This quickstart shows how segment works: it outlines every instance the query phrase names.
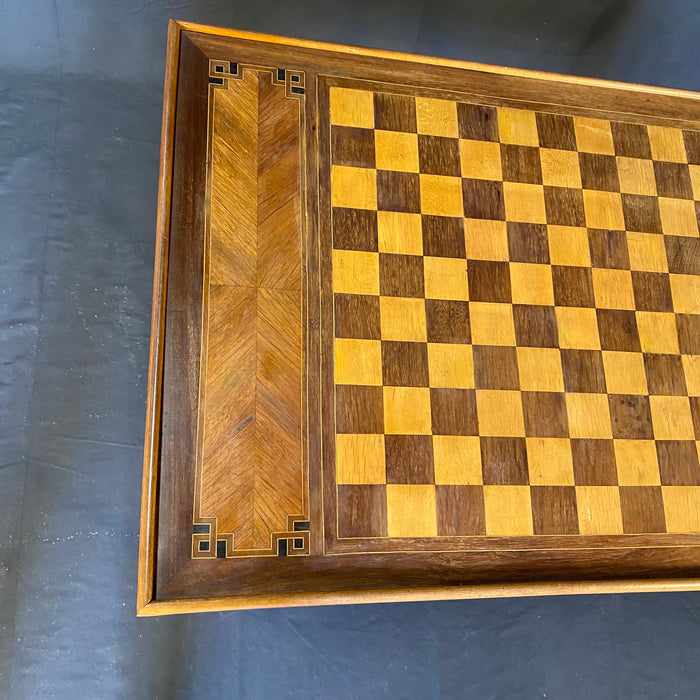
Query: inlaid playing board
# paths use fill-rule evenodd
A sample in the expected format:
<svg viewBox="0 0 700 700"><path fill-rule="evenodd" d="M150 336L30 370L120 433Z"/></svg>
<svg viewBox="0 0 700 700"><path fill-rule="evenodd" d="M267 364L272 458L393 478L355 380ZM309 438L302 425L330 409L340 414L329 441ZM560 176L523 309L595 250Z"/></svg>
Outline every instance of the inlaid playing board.
<svg viewBox="0 0 700 700"><path fill-rule="evenodd" d="M139 609L142 614L237 607L616 590L698 588L700 560L700 98L690 94L289 40L173 23L170 32L142 526Z"/></svg>

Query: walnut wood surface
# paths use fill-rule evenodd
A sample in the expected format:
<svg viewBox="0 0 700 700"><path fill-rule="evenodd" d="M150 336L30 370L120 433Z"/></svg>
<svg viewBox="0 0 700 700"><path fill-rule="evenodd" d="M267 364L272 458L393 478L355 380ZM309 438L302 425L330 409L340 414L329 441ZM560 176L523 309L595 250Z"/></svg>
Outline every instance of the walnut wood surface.
<svg viewBox="0 0 700 700"><path fill-rule="evenodd" d="M698 220L690 215L698 190L700 99L692 94L290 40L172 23L168 64L178 83L166 93L159 229L168 264L157 265L139 584L139 614L247 607L547 593L694 588L700 579L700 538L697 534L697 447L700 413L697 385ZM213 65L255 66L221 80ZM199 558L192 545L211 536L209 553ZM291 515L305 517L310 531L295 532ZM291 85L302 86L303 100L289 96Z"/></svg>

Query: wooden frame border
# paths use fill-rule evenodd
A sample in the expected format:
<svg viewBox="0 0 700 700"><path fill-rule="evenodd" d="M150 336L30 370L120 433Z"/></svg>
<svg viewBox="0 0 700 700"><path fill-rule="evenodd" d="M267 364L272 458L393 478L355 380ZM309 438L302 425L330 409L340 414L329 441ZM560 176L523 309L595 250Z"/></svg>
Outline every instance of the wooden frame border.
<svg viewBox="0 0 700 700"><path fill-rule="evenodd" d="M160 433L166 297L173 180L174 138L181 38L183 31L199 34L202 39L227 38L291 48L337 53L347 57L370 58L419 64L429 61L436 68L466 70L479 74L558 83L583 87L611 89L661 98L657 117L651 116L652 108L641 100L636 102L649 118L661 122L697 119L700 114L700 95L686 91L484 65L475 63L301 40L220 28L171 20L169 24L161 144L157 228L146 423L137 602L137 614L143 616L212 610L339 604L543 595L694 590L700 588L700 577L654 578L651 568L648 572L652 577L636 579L577 580L573 579L482 583L475 584L392 588L264 593L190 598L177 596L165 598L156 598L158 504L161 437ZM689 105L679 117L673 110L673 103L680 98ZM309 415L310 423L317 429L318 417ZM316 193L312 187L309 193L310 202L315 202ZM318 299L309 297L310 302L317 303ZM311 401L317 392L309 392ZM313 258L309 265L317 265Z"/></svg>

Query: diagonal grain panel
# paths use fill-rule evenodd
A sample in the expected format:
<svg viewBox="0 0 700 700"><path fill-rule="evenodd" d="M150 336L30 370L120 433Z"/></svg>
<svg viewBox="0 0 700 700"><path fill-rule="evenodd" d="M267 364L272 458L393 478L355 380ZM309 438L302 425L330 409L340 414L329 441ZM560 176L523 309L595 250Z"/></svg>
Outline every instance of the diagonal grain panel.
<svg viewBox="0 0 700 700"><path fill-rule="evenodd" d="M217 537L233 532L234 553L271 553L274 533L286 533L289 515L304 515L305 506L301 434L302 367L301 318L301 250L300 101L285 97L285 86L273 83L270 72L245 69L242 78L228 80L228 89L214 89L211 150L210 266L207 345L201 457L201 498L194 515L217 519Z"/></svg>

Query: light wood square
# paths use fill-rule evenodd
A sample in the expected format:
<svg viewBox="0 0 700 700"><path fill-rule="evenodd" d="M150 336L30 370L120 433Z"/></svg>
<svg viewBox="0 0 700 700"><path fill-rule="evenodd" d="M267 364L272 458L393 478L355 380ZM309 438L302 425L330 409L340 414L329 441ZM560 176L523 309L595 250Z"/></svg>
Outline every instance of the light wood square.
<svg viewBox="0 0 700 700"><path fill-rule="evenodd" d="M574 477L571 444L569 438L545 438L531 437L526 439L529 476L529 485L550 485L557 486L574 485Z"/></svg>
<svg viewBox="0 0 700 700"><path fill-rule="evenodd" d="M459 136L457 109L457 105L454 101L420 97L415 97L417 127L418 133L455 138Z"/></svg>
<svg viewBox="0 0 700 700"><path fill-rule="evenodd" d="M660 478L655 441L651 440L614 440L614 446L619 486L631 486L660 485Z"/></svg>
<svg viewBox="0 0 700 700"><path fill-rule="evenodd" d="M662 235L632 232L627 232L626 236L631 270L658 272L668 272L668 267L664 239Z"/></svg>
<svg viewBox="0 0 700 700"><path fill-rule="evenodd" d="M581 535L608 535L623 534L623 529L619 491L618 486L577 486L576 491L579 531Z"/></svg>
<svg viewBox="0 0 700 700"><path fill-rule="evenodd" d="M571 188L581 188L582 186L579 164L578 152L554 149L540 148L540 155L543 185Z"/></svg>
<svg viewBox="0 0 700 700"><path fill-rule="evenodd" d="M431 415L430 388L406 387L394 387L384 386L384 418L386 434L403 434L410 435L431 434Z"/></svg>
<svg viewBox="0 0 700 700"><path fill-rule="evenodd" d="M466 259L425 256L424 261L424 271L425 293L426 298L441 299L468 300L468 289Z"/></svg>
<svg viewBox="0 0 700 700"><path fill-rule="evenodd" d="M658 201L663 233L667 235L698 237L699 235L697 220L694 201L682 199L659 197Z"/></svg>
<svg viewBox="0 0 700 700"><path fill-rule="evenodd" d="M504 304L484 302L470 302L469 306L472 344L477 345L496 345L515 346L515 334L513 316L513 308L511 304Z"/></svg>
<svg viewBox="0 0 700 700"><path fill-rule="evenodd" d="M333 284L334 292L341 293L375 295L379 294L379 257L377 253L347 250L333 250Z"/></svg>
<svg viewBox="0 0 700 700"><path fill-rule="evenodd" d="M580 117L573 117L574 128L576 137L578 151L596 153L608 155L615 155L615 150L611 130L610 122L606 120Z"/></svg>
<svg viewBox="0 0 700 700"><path fill-rule="evenodd" d="M387 494L387 533L389 537L433 537L437 535L437 519L436 510L435 487L430 485L400 484L390 484L386 486Z"/></svg>
<svg viewBox="0 0 700 700"><path fill-rule="evenodd" d="M689 165L689 169L693 193L694 200L700 200L700 165Z"/></svg>
<svg viewBox="0 0 700 700"><path fill-rule="evenodd" d="M426 341L426 326L425 303L423 299L418 299L395 297L380 297L380 314L381 336L383 340L406 341L422 342Z"/></svg>
<svg viewBox="0 0 700 700"><path fill-rule="evenodd" d="M499 261L509 261L509 251L507 233L507 226L505 221L500 221L481 219L465 219L465 243L467 259Z"/></svg>
<svg viewBox="0 0 700 700"><path fill-rule="evenodd" d="M648 393L643 354L632 352L602 351L603 361L607 392L613 394L643 395Z"/></svg>
<svg viewBox="0 0 700 700"><path fill-rule="evenodd" d="M374 128L374 104L373 93L369 91L335 87L330 87L330 108L331 124L343 126L366 128Z"/></svg>
<svg viewBox="0 0 700 700"><path fill-rule="evenodd" d="M476 390L477 409L479 432L480 436L525 437L521 395L520 391Z"/></svg>
<svg viewBox="0 0 700 700"><path fill-rule="evenodd" d="M474 388L474 372L472 346L464 344L434 343L428 343L428 357L430 386L438 388Z"/></svg>
<svg viewBox="0 0 700 700"><path fill-rule="evenodd" d="M384 484L386 480L384 435L372 434L336 434L336 480L338 484Z"/></svg>
<svg viewBox="0 0 700 700"><path fill-rule="evenodd" d="M682 130L675 128L665 127L654 125L648 125L647 128L651 149L652 157L654 160L687 163L687 158Z"/></svg>
<svg viewBox="0 0 700 700"><path fill-rule="evenodd" d="M550 306L554 305L551 266L544 264L518 263L510 263L510 271L512 298L513 303L519 304L546 305Z"/></svg>
<svg viewBox="0 0 700 700"><path fill-rule="evenodd" d="M544 192L543 187L539 185L509 182L503 182L506 219L510 221L545 224L547 220L544 199Z"/></svg>
<svg viewBox="0 0 700 700"><path fill-rule="evenodd" d="M418 140L417 135L412 133L377 130L374 132L375 138L375 160L377 169L410 172L418 173L419 169L418 148Z"/></svg>
<svg viewBox="0 0 700 700"><path fill-rule="evenodd" d="M564 387L560 352L558 348L517 347L517 353L520 387L524 391L564 392Z"/></svg>
<svg viewBox="0 0 700 700"><path fill-rule="evenodd" d="M533 529L530 490L528 486L506 485L486 485L484 489L484 498L486 534L493 536L524 536L533 534Z"/></svg>
<svg viewBox="0 0 700 700"><path fill-rule="evenodd" d="M433 444L435 483L443 485L481 485L483 482L479 436L459 436L433 435Z"/></svg>
<svg viewBox="0 0 700 700"><path fill-rule="evenodd" d="M666 531L670 533L700 533L700 486L662 486L666 525Z"/></svg>
<svg viewBox="0 0 700 700"><path fill-rule="evenodd" d="M332 203L333 207L340 207L376 210L377 206L376 171L372 169L333 165L331 172L331 181Z"/></svg>
<svg viewBox="0 0 700 700"><path fill-rule="evenodd" d="M635 303L631 272L627 270L600 268L593 268L592 275L595 303L597 308L616 309L635 309Z"/></svg>
<svg viewBox="0 0 700 700"><path fill-rule="evenodd" d="M556 307L555 312L558 325L560 347L570 349L600 349L600 341L596 314L595 309L572 307Z"/></svg>
<svg viewBox="0 0 700 700"><path fill-rule="evenodd" d="M464 209L461 178L437 175L420 174L421 211L425 215L432 215L452 217L460 217L464 215Z"/></svg>
<svg viewBox="0 0 700 700"><path fill-rule="evenodd" d="M687 396L649 396L654 436L656 440L694 440L694 430L689 400Z"/></svg>
<svg viewBox="0 0 700 700"><path fill-rule="evenodd" d="M685 313L700 314L700 276L696 275L684 275L670 274L670 282L674 311L677 313Z"/></svg>
<svg viewBox="0 0 700 700"><path fill-rule="evenodd" d="M583 190L584 207L587 226L591 228L595 228L615 230L625 230L625 224L620 193L594 190Z"/></svg>
<svg viewBox="0 0 700 700"><path fill-rule="evenodd" d="M501 152L499 143L487 141L461 139L459 145L460 149L461 175L466 178L498 181L502 180Z"/></svg>
<svg viewBox="0 0 700 700"><path fill-rule="evenodd" d="M690 396L700 396L700 355L683 355L682 360L688 394Z"/></svg>
<svg viewBox="0 0 700 700"><path fill-rule="evenodd" d="M334 346L335 383L339 384L382 385L382 363L381 340L374 340L347 338L335 338Z"/></svg>
<svg viewBox="0 0 700 700"><path fill-rule="evenodd" d="M590 267L591 263L587 228L552 225L547 225L550 255L550 262L554 265L561 265Z"/></svg>
<svg viewBox="0 0 700 700"><path fill-rule="evenodd" d="M421 215L401 212L377 211L378 233L378 244L380 252L387 253L413 255L423 255L423 249Z"/></svg>
<svg viewBox="0 0 700 700"><path fill-rule="evenodd" d="M679 350L678 339L675 318L675 314L662 312L636 312L637 325L642 352L655 353L678 354Z"/></svg>
<svg viewBox="0 0 700 700"><path fill-rule="evenodd" d="M601 439L612 438L612 431L607 394L579 393L567 393L566 398L570 436L574 438L596 438Z"/></svg>
<svg viewBox="0 0 700 700"><path fill-rule="evenodd" d="M621 193L626 193L640 195L657 196L657 191L653 161L646 159L642 159L626 157L618 157L616 160Z"/></svg>
<svg viewBox="0 0 700 700"><path fill-rule="evenodd" d="M501 143L506 143L527 146L539 146L539 140L536 122L535 112L518 109L499 107L497 111L498 115L499 138Z"/></svg>

